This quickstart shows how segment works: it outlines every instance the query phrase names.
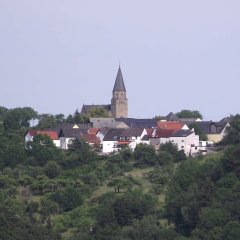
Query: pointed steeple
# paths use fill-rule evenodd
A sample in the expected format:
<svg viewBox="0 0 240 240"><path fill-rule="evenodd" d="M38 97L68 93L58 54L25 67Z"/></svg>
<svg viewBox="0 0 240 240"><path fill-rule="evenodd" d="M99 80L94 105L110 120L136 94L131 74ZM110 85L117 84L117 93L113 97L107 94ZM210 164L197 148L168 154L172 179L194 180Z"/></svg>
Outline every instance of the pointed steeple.
<svg viewBox="0 0 240 240"><path fill-rule="evenodd" d="M116 91L121 91L126 92L125 86L124 83L122 74L121 69L119 64L119 67L116 79L113 90L113 92Z"/></svg>

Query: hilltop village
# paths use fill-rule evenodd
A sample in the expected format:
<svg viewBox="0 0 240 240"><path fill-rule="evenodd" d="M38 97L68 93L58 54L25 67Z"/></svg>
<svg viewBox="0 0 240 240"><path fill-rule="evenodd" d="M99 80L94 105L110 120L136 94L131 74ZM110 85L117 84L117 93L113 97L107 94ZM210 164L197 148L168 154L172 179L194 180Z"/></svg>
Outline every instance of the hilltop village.
<svg viewBox="0 0 240 240"><path fill-rule="evenodd" d="M61 149L68 149L75 138L79 138L83 140L103 154L109 154L115 152L124 147L129 147L132 151L136 148L137 144L145 144L154 146L157 151L162 144L169 142L177 145L178 150L183 150L187 156L192 156L205 155L211 150L213 145L220 142L226 134L229 126L229 118L225 118L217 122L209 121L204 121L200 118L180 118L175 114L171 112L166 116L159 119L142 119L128 118L128 104L127 93L120 66L119 67L112 92L111 104L93 105L83 105L80 114L83 116L94 110L101 109L107 113L106 117L102 118L90 117L88 123L84 124L68 123L60 123L55 129L29 130L25 135L25 143L33 141L33 137L38 134L47 135L51 138L57 147Z"/></svg>

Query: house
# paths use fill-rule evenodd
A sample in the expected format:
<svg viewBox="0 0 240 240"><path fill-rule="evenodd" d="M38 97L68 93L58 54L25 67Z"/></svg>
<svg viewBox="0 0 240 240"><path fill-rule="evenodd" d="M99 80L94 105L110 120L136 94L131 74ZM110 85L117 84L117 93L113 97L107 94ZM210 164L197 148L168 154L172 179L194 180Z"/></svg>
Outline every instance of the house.
<svg viewBox="0 0 240 240"><path fill-rule="evenodd" d="M169 141L171 136L176 130L172 129L155 129L151 135L149 137L150 145L154 146L156 150L160 148L160 145L165 143Z"/></svg>
<svg viewBox="0 0 240 240"><path fill-rule="evenodd" d="M186 155L189 156L196 156L199 152L199 135L196 135L194 131L190 130L181 130L179 131L173 132L173 133L169 139L171 142L177 145L179 151L182 150L183 150Z"/></svg>
<svg viewBox="0 0 240 240"><path fill-rule="evenodd" d="M156 128L157 126L157 121L159 120L155 119L144 119L128 118L117 118L116 121L120 121L125 123L129 128Z"/></svg>
<svg viewBox="0 0 240 240"><path fill-rule="evenodd" d="M167 121L178 121L179 119L177 115L172 112L170 112L164 119Z"/></svg>
<svg viewBox="0 0 240 240"><path fill-rule="evenodd" d="M196 126L202 131L202 133L206 134L209 142L217 143L220 142L227 133L227 128L231 126L230 125L228 122L222 121L217 122L209 121L201 121L199 122L195 122Z"/></svg>
<svg viewBox="0 0 240 240"><path fill-rule="evenodd" d="M82 135L87 134L88 129L86 128L80 128L75 126L75 127L70 126L66 126L60 129L58 136L60 140L60 148L63 149L68 149L69 145L72 144L73 139L74 139L78 137L79 139L81 136Z"/></svg>
<svg viewBox="0 0 240 240"><path fill-rule="evenodd" d="M120 137L125 129L109 129L106 134L103 140L103 148L102 152L106 154L116 151L118 151L118 142L120 141Z"/></svg>
<svg viewBox="0 0 240 240"><path fill-rule="evenodd" d="M198 152L201 151L205 150L207 148L200 147L199 142L199 136L195 134L195 132L191 130L187 129L165 129L157 128L159 129L155 129L151 136L149 136L150 141L150 145L154 146L156 150L157 149L160 149L162 143L163 144L164 144L168 142L172 142L172 143L177 145L179 151L183 150L186 155L189 156L197 155Z"/></svg>
<svg viewBox="0 0 240 240"><path fill-rule="evenodd" d="M52 140L56 147L60 148L60 141L58 137L58 132L53 130L30 130L25 134L24 138L25 136L25 144L30 141L33 141L34 136L39 135L46 135Z"/></svg>
<svg viewBox="0 0 240 240"><path fill-rule="evenodd" d="M83 140L91 146L98 147L100 147L100 139L94 134L87 134L89 133L81 135L80 134L80 139L82 139Z"/></svg>
<svg viewBox="0 0 240 240"><path fill-rule="evenodd" d="M136 148L137 144L143 143L142 140L145 135L147 135L147 132L145 128L128 128L130 129L126 129L123 133L123 136L130 141L129 146L133 151Z"/></svg>
<svg viewBox="0 0 240 240"><path fill-rule="evenodd" d="M89 119L91 127L94 128L101 128L99 129L106 128L128 128L128 127L125 123L121 121L117 121L113 118L91 118Z"/></svg>
<svg viewBox="0 0 240 240"><path fill-rule="evenodd" d="M127 129L109 129L106 134L103 140L103 153L110 153L116 151L118 151L122 146L126 145L133 150L134 150L137 144L141 143L145 143L145 139L143 142L142 140L147 134L147 133L146 129L142 128L131 128Z"/></svg>
<svg viewBox="0 0 240 240"><path fill-rule="evenodd" d="M176 121L159 121L157 122L157 126L159 129L178 130L189 130L188 126L186 124Z"/></svg>
<svg viewBox="0 0 240 240"><path fill-rule="evenodd" d="M173 121L177 122L176 121L184 123L192 123L198 121L202 121L202 119L198 118L180 118L175 114L172 112L170 112L164 119L167 121Z"/></svg>

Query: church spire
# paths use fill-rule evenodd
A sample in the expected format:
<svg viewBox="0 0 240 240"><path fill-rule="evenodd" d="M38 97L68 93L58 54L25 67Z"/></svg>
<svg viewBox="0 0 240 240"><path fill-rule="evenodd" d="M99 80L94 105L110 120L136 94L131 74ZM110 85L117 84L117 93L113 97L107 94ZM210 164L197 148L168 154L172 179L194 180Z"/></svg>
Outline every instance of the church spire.
<svg viewBox="0 0 240 240"><path fill-rule="evenodd" d="M120 64L119 67L117 75L114 86L113 91L113 92L117 91L121 91L126 92L125 86L124 83L122 74Z"/></svg>

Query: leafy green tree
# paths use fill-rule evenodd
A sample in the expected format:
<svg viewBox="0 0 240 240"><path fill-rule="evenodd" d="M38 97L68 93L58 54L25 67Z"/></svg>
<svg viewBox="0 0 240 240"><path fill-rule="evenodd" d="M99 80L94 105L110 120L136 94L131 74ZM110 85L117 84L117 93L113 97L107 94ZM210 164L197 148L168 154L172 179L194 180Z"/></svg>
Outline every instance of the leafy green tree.
<svg viewBox="0 0 240 240"><path fill-rule="evenodd" d="M69 114L66 119L66 123L69 123L74 124L75 123L73 115Z"/></svg>
<svg viewBox="0 0 240 240"><path fill-rule="evenodd" d="M199 140L202 141L207 141L207 136L202 130L199 126L199 125L195 123L192 123L188 125L189 129L194 129L196 135L199 135Z"/></svg>
<svg viewBox="0 0 240 240"><path fill-rule="evenodd" d="M70 186L65 188L64 191L58 191L52 194L51 197L52 200L59 204L60 207L65 211L69 211L79 206L83 203L83 199L80 192L76 189Z"/></svg>
<svg viewBox="0 0 240 240"><path fill-rule="evenodd" d="M125 177L120 177L122 178L116 178L110 181L108 184L109 187L113 187L115 192L115 193L119 193L122 188L122 190L124 189L131 190L134 184L129 178Z"/></svg>
<svg viewBox="0 0 240 240"><path fill-rule="evenodd" d="M94 160L95 156L93 150L92 152L90 146L86 142L79 138L75 138L69 146L68 153L74 157L73 160L73 161L78 162L75 164L79 165L89 163L93 160Z"/></svg>
<svg viewBox="0 0 240 240"><path fill-rule="evenodd" d="M117 197L113 204L114 212L115 217L119 225L124 226L131 225L134 219L138 219L138 220L142 219L145 215L149 213L153 210L155 205L155 200L151 197L153 196L146 194L141 193L143 192L138 191L134 191L128 192L121 196Z"/></svg>
<svg viewBox="0 0 240 240"><path fill-rule="evenodd" d="M154 165L155 163L156 155L154 147L150 145L142 144L138 144L135 149L134 152L134 158L135 160L137 165Z"/></svg>
<svg viewBox="0 0 240 240"><path fill-rule="evenodd" d="M174 162L174 158L172 154L170 152L166 151L159 151L158 156L157 154L156 161L160 164L158 165L162 166L168 165Z"/></svg>
<svg viewBox="0 0 240 240"><path fill-rule="evenodd" d="M198 118L203 119L203 117L201 113L199 111L195 110L189 110L183 109L185 110L181 110L181 111L176 113L176 115L180 118Z"/></svg>
<svg viewBox="0 0 240 240"><path fill-rule="evenodd" d="M89 118L91 117L98 118L105 118L109 117L109 114L107 110L102 107L93 107L95 108L91 108L87 113L87 117Z"/></svg>
<svg viewBox="0 0 240 240"><path fill-rule="evenodd" d="M7 166L14 167L18 164L23 163L26 157L26 153L24 147L24 145L20 142L17 144L10 140L10 141L5 142L7 143L7 145L3 147L6 148L0 153L0 157L2 154L2 166L6 167Z"/></svg>
<svg viewBox="0 0 240 240"><path fill-rule="evenodd" d="M166 214L167 218L171 220L175 225L177 230L178 231L188 236L196 227L199 222L200 217L201 209L209 205L211 198L213 197L215 185L212 180L212 176L214 176L216 168L219 162L208 162L203 165L200 164L200 162L195 160L186 160L180 165L175 174L172 180L169 185L169 189L166 198Z"/></svg>
<svg viewBox="0 0 240 240"><path fill-rule="evenodd" d="M42 129L55 129L57 125L57 122L54 116L55 115L47 114L40 114L38 118L39 118L39 122L37 128Z"/></svg>
<svg viewBox="0 0 240 240"><path fill-rule="evenodd" d="M37 161L38 164L42 166L43 165L47 163L47 161L51 160L58 159L60 155L60 150L58 149L57 148L51 139L46 135L35 135L32 142L28 142L26 147L27 149L27 151L30 156L34 156Z"/></svg>
<svg viewBox="0 0 240 240"><path fill-rule="evenodd" d="M240 144L237 144L239 145L229 147L225 152L223 161L223 165L225 172L234 172L236 176L240 179Z"/></svg>
<svg viewBox="0 0 240 240"><path fill-rule="evenodd" d="M232 144L236 144L240 143L240 114L238 114L234 116L230 122L230 126L227 130L227 135L225 135L221 143L227 145Z"/></svg>
<svg viewBox="0 0 240 240"><path fill-rule="evenodd" d="M152 216L147 216L140 220L141 221L134 220L132 225L130 226L124 227L123 230L122 235L123 235L122 239L125 240L160 240L164 239L165 240L172 240L177 239L180 235L174 231L168 228L165 228L158 224L157 220Z"/></svg>
<svg viewBox="0 0 240 240"><path fill-rule="evenodd" d="M0 123L3 122L3 121L5 118L8 112L8 109L2 106L0 106Z"/></svg>
<svg viewBox="0 0 240 240"><path fill-rule="evenodd" d="M186 159L186 156L183 150L178 151L177 145L176 145L171 142L168 142L164 144L161 144L160 148L160 152L163 151L170 153L173 157L174 162L176 162L181 161Z"/></svg>
<svg viewBox="0 0 240 240"><path fill-rule="evenodd" d="M64 114L60 113L61 114L56 114L54 117L56 121L57 124L64 123L65 123L66 119L65 121L65 117Z"/></svg>
<svg viewBox="0 0 240 240"><path fill-rule="evenodd" d="M37 112L32 109L33 108L27 107L23 107L25 108L16 108L9 110L8 111L4 119L3 124L5 131L8 132L18 131L22 129L20 128L24 128L25 131L30 125L30 121L31 119L35 119L37 116Z"/></svg>
<svg viewBox="0 0 240 240"><path fill-rule="evenodd" d="M61 167L54 161L49 161L45 166L45 174L50 178L55 178L59 175L61 171Z"/></svg>

